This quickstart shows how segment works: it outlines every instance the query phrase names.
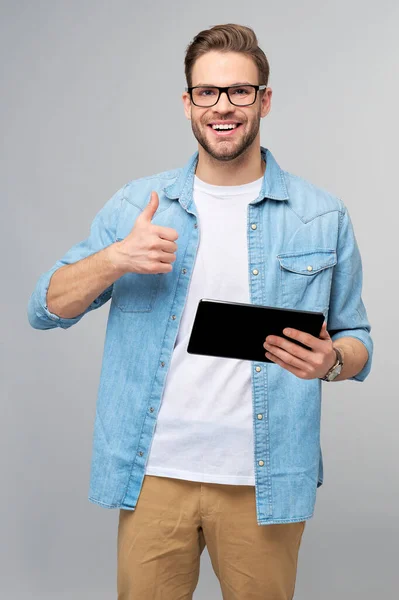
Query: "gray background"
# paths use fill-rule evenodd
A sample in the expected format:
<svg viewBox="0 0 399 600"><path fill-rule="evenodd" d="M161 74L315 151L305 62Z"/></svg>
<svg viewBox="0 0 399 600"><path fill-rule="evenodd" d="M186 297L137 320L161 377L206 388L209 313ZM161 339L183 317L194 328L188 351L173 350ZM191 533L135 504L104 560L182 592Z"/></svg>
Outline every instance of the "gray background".
<svg viewBox="0 0 399 600"><path fill-rule="evenodd" d="M398 205L397 177L398 97L398 5L396 1L303 0L255 2L202 0L196 4L155 0L145 5L132 1L10 1L0 3L1 107L1 238L2 294L1 394L0 595L8 599L115 599L117 510L102 509L87 500L95 405L109 303L68 330L37 331L28 326L26 304L40 274L50 268L73 244L87 237L92 219L113 193L129 180L183 165L197 147L180 99L185 85L183 66L184 49L198 31L219 23L233 22L252 26L271 64L272 110L262 122L261 143L270 149L282 167L342 197L350 211L363 260L364 276L363 298L370 318L375 349L373 370L366 382L323 384L322 444L326 482L318 492L315 516L307 524L300 551L295 599L303 600L396 598L398 519L398 395L397 391ZM222 598L205 548L195 600Z"/></svg>

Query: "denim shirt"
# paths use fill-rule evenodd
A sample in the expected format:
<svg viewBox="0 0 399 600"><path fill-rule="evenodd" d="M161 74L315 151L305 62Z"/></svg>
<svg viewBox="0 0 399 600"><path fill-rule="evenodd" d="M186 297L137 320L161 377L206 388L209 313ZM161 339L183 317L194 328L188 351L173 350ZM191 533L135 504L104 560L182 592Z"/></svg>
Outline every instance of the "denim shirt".
<svg viewBox="0 0 399 600"><path fill-rule="evenodd" d="M195 151L185 167L130 181L112 196L94 218L89 236L74 246L46 272L41 275L29 300L28 317L31 326L38 329L67 328L77 323L88 312L110 302L94 425L89 501L107 508L135 509L140 494L163 391L195 262L201 228L193 198L193 184L198 155ZM248 280L251 303L323 312L327 321L327 328L333 340L346 336L358 338L368 350L368 362L352 380L364 381L370 371L373 349L368 318L362 299L362 262L348 210L341 200L301 178L281 169L268 149L260 147L261 155L267 164L259 196L247 205ZM254 442L253 455L254 461L257 523L261 525L302 521L313 517L317 488L323 484L323 462L320 441L321 379L304 380L275 364L251 361ZM73 318L62 318L48 311L46 296L51 276L60 267L80 260L127 236L141 212L147 206L153 189L159 194L159 206L152 220L153 224L174 228L178 233L176 258L171 272L155 274L125 273L96 298L83 313Z"/></svg>

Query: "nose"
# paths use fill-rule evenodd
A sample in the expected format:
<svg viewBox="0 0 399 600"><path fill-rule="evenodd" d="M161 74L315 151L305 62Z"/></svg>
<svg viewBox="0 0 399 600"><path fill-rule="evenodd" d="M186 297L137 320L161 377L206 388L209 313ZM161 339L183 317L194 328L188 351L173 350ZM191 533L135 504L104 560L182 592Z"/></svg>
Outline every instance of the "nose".
<svg viewBox="0 0 399 600"><path fill-rule="evenodd" d="M220 95L219 99L216 105L213 106L217 107L219 111L228 112L232 110L234 110L234 106L230 101L229 99L226 91L222 91Z"/></svg>

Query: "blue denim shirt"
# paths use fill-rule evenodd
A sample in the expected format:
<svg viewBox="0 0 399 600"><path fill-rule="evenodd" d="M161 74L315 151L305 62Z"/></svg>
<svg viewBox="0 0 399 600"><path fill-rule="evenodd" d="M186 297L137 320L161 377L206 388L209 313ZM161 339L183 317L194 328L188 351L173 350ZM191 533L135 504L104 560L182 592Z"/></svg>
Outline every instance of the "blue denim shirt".
<svg viewBox="0 0 399 600"><path fill-rule="evenodd" d="M104 507L134 510L140 494L165 382L195 262L201 227L192 194L198 152L194 152L185 167L128 182L109 199L93 220L89 236L74 246L46 272L41 275L29 300L28 315L30 324L37 329L68 328L76 323L87 313L111 300L106 333L94 428L89 500ZM259 197L248 204L247 213L248 277L251 303L324 312L332 340L345 336L357 338L367 347L369 358L363 369L352 380L363 381L370 372L373 348L368 318L362 299L362 263L348 210L340 199L302 179L281 169L268 149L261 147L261 153L267 164ZM254 461L257 521L259 525L301 521L313 517L317 488L323 483L323 463L320 443L321 379L302 380L276 364L252 361L251 374L254 439L253 457ZM84 313L73 318L61 318L47 309L46 294L52 274L63 265L76 262L125 237L148 202L152 190L157 191L160 203L151 223L174 228L178 233L176 259L171 272L164 274L126 273L94 300Z"/></svg>

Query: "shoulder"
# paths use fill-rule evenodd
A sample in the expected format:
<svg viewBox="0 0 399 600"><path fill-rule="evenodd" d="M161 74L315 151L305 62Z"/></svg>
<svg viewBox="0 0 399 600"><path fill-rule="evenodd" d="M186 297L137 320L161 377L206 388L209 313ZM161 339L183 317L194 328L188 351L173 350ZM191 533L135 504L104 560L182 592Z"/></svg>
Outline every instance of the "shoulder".
<svg viewBox="0 0 399 600"><path fill-rule="evenodd" d="M284 170L282 172L286 185L289 197L288 205L297 215L303 222L308 222L315 218L330 212L335 212L340 213L340 219L346 210L346 206L340 198L323 188L316 185L304 178Z"/></svg>
<svg viewBox="0 0 399 600"><path fill-rule="evenodd" d="M123 191L124 200L142 210L148 203L152 191L157 191L161 203L164 195L163 189L174 182L181 172L182 168L178 168L170 170L132 180L125 184Z"/></svg>

